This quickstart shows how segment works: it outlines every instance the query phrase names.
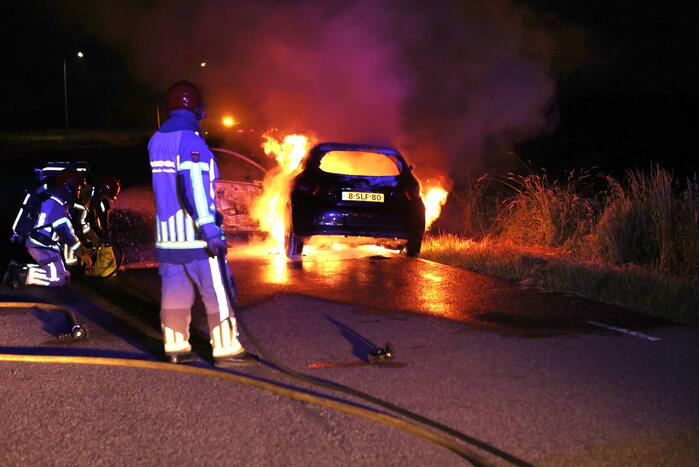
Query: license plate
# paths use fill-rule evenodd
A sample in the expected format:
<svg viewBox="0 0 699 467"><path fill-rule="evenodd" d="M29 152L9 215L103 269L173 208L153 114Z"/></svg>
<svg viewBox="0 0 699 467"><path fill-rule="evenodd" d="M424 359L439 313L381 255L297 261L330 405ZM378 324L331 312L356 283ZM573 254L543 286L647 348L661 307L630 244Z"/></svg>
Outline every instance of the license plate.
<svg viewBox="0 0 699 467"><path fill-rule="evenodd" d="M342 201L354 201L373 202L384 203L384 193L361 192L343 191L342 194Z"/></svg>

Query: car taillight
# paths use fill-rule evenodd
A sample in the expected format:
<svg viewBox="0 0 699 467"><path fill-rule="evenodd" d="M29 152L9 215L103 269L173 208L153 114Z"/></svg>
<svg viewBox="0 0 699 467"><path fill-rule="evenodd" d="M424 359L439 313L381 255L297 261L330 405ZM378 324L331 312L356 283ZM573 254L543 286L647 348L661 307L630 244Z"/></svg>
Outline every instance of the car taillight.
<svg viewBox="0 0 699 467"><path fill-rule="evenodd" d="M316 195L320 188L319 184L314 180L307 179L301 178L303 179L297 179L294 186L295 190L311 194L312 195Z"/></svg>
<svg viewBox="0 0 699 467"><path fill-rule="evenodd" d="M405 194L408 199L412 201L412 200L417 199L420 197L420 188L418 184L413 184L415 185L409 185L409 186L405 188Z"/></svg>

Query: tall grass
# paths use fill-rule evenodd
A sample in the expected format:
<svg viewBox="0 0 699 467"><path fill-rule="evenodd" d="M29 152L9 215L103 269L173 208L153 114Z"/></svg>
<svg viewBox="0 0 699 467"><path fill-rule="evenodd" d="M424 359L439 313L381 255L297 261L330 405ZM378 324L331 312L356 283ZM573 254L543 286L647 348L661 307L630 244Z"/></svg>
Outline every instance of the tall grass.
<svg viewBox="0 0 699 467"><path fill-rule="evenodd" d="M522 175L510 174L506 177L482 176L473 182L459 184L460 190L454 193L463 215L464 228L461 233L472 238L487 238L520 246L553 248L582 259L612 265L631 264L646 267L658 272L699 277L699 182L696 177L685 180L682 185L665 169L655 164L649 171L631 170L621 182L609 176L570 172L564 180L551 179L547 173ZM499 192L493 193L492 188L500 186ZM603 188L595 188L602 182Z"/></svg>
<svg viewBox="0 0 699 467"><path fill-rule="evenodd" d="M595 229L594 241L595 250L604 261L611 264L634 264L648 267L659 272L681 275L697 276L699 272L699 201L696 180L687 180L683 190L673 189L673 177L668 171L656 165L647 174L637 170L628 172L625 186L609 177L610 190L605 200L604 209Z"/></svg>
<svg viewBox="0 0 699 467"><path fill-rule="evenodd" d="M593 231L595 215L594 201L581 195L590 177L589 172L577 175L572 171L565 181L550 180L547 174L532 174L527 176L511 175L508 179L515 193L504 202L505 209L499 219L499 236L521 245L533 245L551 247L560 247L570 252L577 252Z"/></svg>
<svg viewBox="0 0 699 467"><path fill-rule="evenodd" d="M464 228L461 236L447 235L428 237L423 246L423 257L514 280L532 278L541 286L623 305L686 322L699 323L699 182L696 176L680 181L660 166L654 165L648 171L632 170L620 181L608 176L570 173L563 181L552 179L546 173L495 177L490 174L460 185L461 191L454 193L464 216Z"/></svg>

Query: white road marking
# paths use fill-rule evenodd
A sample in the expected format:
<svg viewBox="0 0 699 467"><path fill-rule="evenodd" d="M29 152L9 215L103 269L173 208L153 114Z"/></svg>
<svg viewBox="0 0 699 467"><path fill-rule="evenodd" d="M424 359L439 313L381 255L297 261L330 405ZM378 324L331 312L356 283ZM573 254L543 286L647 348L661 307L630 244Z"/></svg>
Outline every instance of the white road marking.
<svg viewBox="0 0 699 467"><path fill-rule="evenodd" d="M626 329L606 324L588 320L586 323L596 326L619 332L636 337L638 337L652 341L658 341L662 340L661 338L650 336L639 332Z"/></svg>

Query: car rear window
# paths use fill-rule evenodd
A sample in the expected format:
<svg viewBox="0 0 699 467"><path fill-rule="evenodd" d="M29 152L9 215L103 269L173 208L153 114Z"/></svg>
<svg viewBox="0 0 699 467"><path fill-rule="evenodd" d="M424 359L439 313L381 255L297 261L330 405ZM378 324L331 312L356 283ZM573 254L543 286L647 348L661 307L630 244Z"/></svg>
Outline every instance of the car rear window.
<svg viewBox="0 0 699 467"><path fill-rule="evenodd" d="M384 154L372 152L354 151L330 151L323 156L320 162L320 169L326 172L346 175L367 176L394 176L400 174L400 169L393 159Z"/></svg>

